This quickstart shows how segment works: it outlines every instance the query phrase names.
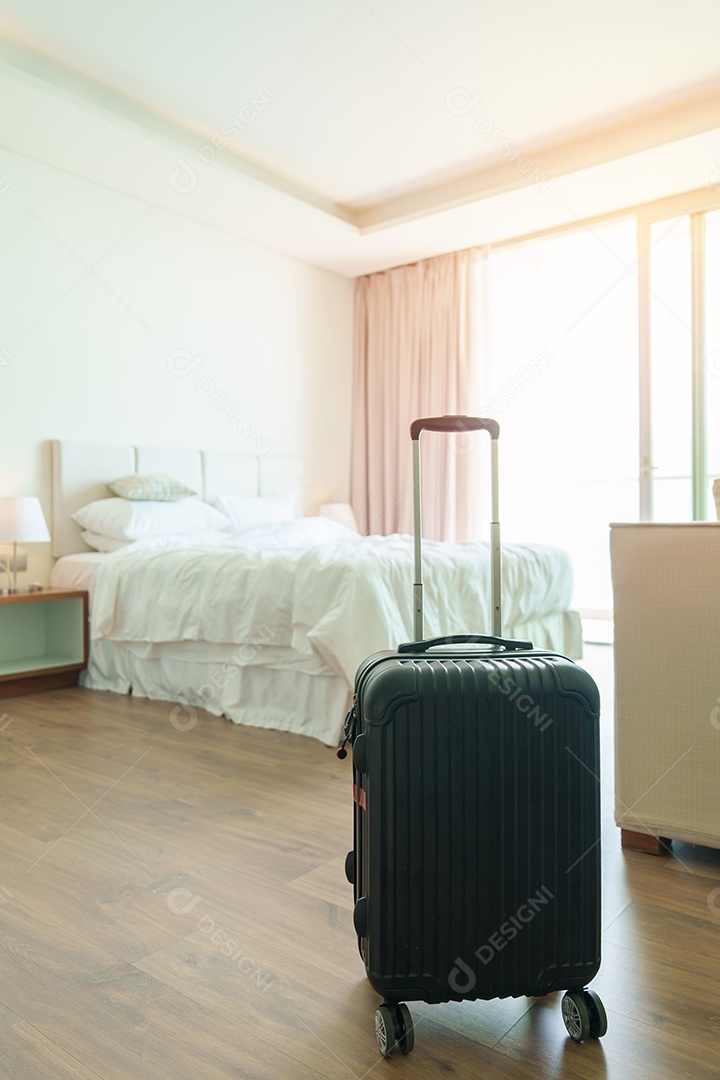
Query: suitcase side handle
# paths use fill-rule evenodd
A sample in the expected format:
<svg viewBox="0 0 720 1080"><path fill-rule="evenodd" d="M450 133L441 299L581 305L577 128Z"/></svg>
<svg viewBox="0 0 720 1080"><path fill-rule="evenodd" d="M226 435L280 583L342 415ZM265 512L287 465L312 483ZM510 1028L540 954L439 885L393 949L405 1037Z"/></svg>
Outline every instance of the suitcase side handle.
<svg viewBox="0 0 720 1080"><path fill-rule="evenodd" d="M482 644L500 648L506 651L522 651L534 649L532 642L512 639L507 639L495 636L467 634L457 634L414 642L398 644L398 653L424 652L431 648L443 645L458 644Z"/></svg>
<svg viewBox="0 0 720 1080"><path fill-rule="evenodd" d="M460 414L449 414L447 415L416 419L411 423L410 432L412 442L418 439L422 430L451 433L461 433L471 430L486 430L490 433L491 439L499 439L499 424L495 419L482 418Z"/></svg>

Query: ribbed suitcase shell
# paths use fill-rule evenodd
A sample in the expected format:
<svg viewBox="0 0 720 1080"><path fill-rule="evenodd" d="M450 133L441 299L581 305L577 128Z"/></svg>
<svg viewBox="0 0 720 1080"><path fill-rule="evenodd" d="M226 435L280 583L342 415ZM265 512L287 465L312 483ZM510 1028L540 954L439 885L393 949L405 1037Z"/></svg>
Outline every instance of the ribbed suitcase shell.
<svg viewBox="0 0 720 1080"><path fill-rule="evenodd" d="M368 658L358 671L354 704L354 858L355 926L370 983L387 1000L441 1001L545 994L553 990L584 988L600 967L600 868L599 693L588 672L561 656L546 651L461 653L382 653Z"/></svg>

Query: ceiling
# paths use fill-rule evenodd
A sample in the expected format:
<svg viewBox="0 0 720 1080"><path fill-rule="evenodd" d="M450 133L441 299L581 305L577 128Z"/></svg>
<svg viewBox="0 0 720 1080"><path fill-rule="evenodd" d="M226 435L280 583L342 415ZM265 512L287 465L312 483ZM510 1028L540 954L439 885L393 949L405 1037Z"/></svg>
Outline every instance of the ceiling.
<svg viewBox="0 0 720 1080"><path fill-rule="evenodd" d="M606 0L603 5L569 0L507 0L412 0L210 0L181 7L176 0L63 0L0 0L0 91L13 94L15 116L0 119L2 145L348 275L459 247L492 241L595 213L706 185L720 155L720 5L714 0ZM76 135L73 155L57 145L57 123ZM153 184L156 169L164 169L164 184Z"/></svg>

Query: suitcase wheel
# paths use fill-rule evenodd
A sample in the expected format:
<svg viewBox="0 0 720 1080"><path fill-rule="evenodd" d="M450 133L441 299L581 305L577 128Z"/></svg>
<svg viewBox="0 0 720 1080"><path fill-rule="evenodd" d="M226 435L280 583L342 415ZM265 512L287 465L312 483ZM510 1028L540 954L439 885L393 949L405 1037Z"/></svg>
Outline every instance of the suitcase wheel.
<svg viewBox="0 0 720 1080"><path fill-rule="evenodd" d="M600 998L594 991L585 989L581 991L567 991L562 1000L562 1018L569 1035L576 1041L581 1042L585 1041L588 1037L597 1038L604 1036L607 1030L607 1018L604 1007Z"/></svg>
<svg viewBox="0 0 720 1080"><path fill-rule="evenodd" d="M414 1046L414 1028L410 1011L406 1005L389 1002L385 1002L377 1008L375 1015L375 1030L378 1046L383 1057L389 1057L397 1045L403 1054L409 1054Z"/></svg>
<svg viewBox="0 0 720 1080"><path fill-rule="evenodd" d="M355 853L353 849L347 853L345 861L345 874L348 881L351 885L355 883Z"/></svg>
<svg viewBox="0 0 720 1080"><path fill-rule="evenodd" d="M590 1011L583 992L573 991L567 991L563 997L561 1006L562 1018L568 1033L573 1040L580 1042L586 1041L590 1034Z"/></svg>
<svg viewBox="0 0 720 1080"><path fill-rule="evenodd" d="M398 1044L401 1051L404 1055L410 1054L414 1047L414 1027L411 1014L409 1008L404 1003L397 1006L402 1028L402 1033L398 1040Z"/></svg>
<svg viewBox="0 0 720 1080"><path fill-rule="evenodd" d="M590 1010L591 1018L590 1035L594 1038L601 1038L607 1033L607 1016L602 1002L599 996L592 990L584 990L585 998Z"/></svg>

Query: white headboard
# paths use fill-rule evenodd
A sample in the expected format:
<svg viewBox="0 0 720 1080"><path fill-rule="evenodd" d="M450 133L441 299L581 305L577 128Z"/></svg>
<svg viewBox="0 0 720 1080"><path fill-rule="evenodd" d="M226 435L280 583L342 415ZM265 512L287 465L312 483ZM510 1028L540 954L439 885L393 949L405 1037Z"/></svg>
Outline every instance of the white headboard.
<svg viewBox="0 0 720 1080"><path fill-rule="evenodd" d="M132 446L127 444L97 444L52 440L52 552L55 557L91 550L82 540L80 528L71 520L71 514L89 502L112 496L106 484L119 477L136 472L162 472L172 475L195 490L199 496L211 503L219 493L249 496L300 493L302 464L295 458L270 458L195 450Z"/></svg>
<svg viewBox="0 0 720 1080"><path fill-rule="evenodd" d="M232 494L252 497L260 493L259 472L259 457L247 457L226 453L207 453L203 454L203 488L206 501L213 503L218 494ZM299 474L295 461L296 478Z"/></svg>
<svg viewBox="0 0 720 1080"><path fill-rule="evenodd" d="M199 451L140 446L136 448L136 467L133 471L141 474L154 473L164 473L174 477L200 495L203 496L203 483L202 458Z"/></svg>
<svg viewBox="0 0 720 1080"><path fill-rule="evenodd" d="M107 481L135 471L135 452L133 446L122 444L82 444L54 440L52 444L52 552L54 556L89 550L82 540L79 527L72 521L70 515L88 502L108 497L110 493L107 487Z"/></svg>

